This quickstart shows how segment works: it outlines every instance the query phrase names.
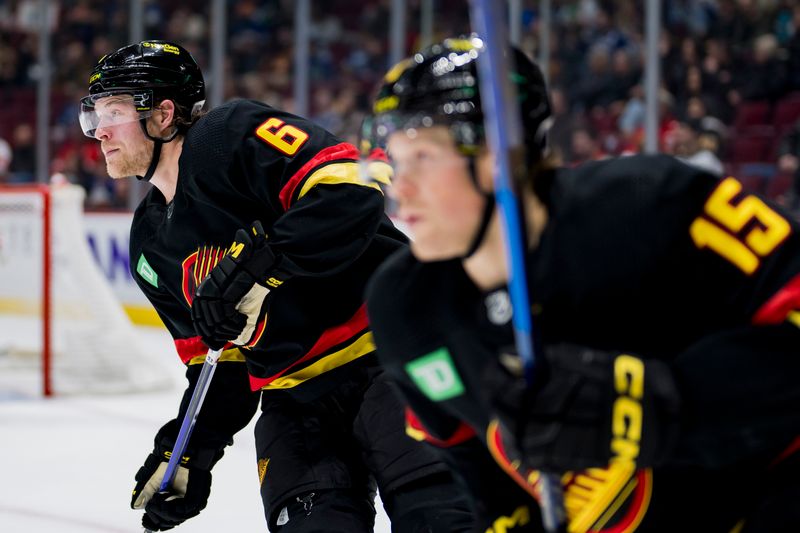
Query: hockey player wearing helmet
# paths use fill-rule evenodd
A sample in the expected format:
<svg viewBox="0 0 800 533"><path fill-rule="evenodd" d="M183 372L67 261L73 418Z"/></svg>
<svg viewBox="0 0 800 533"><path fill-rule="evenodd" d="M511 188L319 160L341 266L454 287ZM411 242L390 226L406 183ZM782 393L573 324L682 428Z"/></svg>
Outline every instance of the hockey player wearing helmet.
<svg viewBox="0 0 800 533"><path fill-rule="evenodd" d="M494 531L541 530L537 507L539 470L562 474L569 531L794 531L800 521L798 508L800 451L800 227L778 207L744 189L734 177L718 178L666 156L636 156L587 164L574 169L559 168L543 150L548 108L544 83L531 62L515 51L510 82L516 85L527 150L520 188L528 247L526 264L538 358L532 386L526 386L514 346L501 227L492 201L494 161L485 143L476 62L484 49L479 38L448 39L410 57L387 74L364 132L363 150L383 149L394 168L393 186L387 191L395 214L410 232L411 245L380 266L368 288L368 310L382 363L407 398L407 433L442 449L480 509L479 524Z"/></svg>
<svg viewBox="0 0 800 533"><path fill-rule="evenodd" d="M136 175L145 180L150 181L158 165L163 145L177 139L177 143L169 146L169 153L179 152L182 139L191 123L199 117L205 101L205 87L202 73L189 53L180 46L160 41L144 41L137 45L125 47L101 59L91 73L89 81L89 95L81 100L80 122L85 135L104 141L103 152L106 158L109 175L114 178ZM115 129L140 127L143 136L152 143L137 143L117 135L119 142L134 143L130 146L115 145L108 134L112 125Z"/></svg>
<svg viewBox="0 0 800 533"><path fill-rule="evenodd" d="M262 404L255 432L260 489L269 530L284 532L325 531L365 532L373 530L375 490L379 490L388 515L397 531L463 531L471 529L472 514L455 487L448 469L430 449L404 438L403 407L377 363L362 295L367 278L387 255L405 246L405 240L384 214L381 190L359 180L357 150L309 121L255 101L231 101L202 115L205 83L192 55L175 43L146 41L125 47L101 59L89 78L90 94L82 100L81 123L85 133L101 142L110 177L140 176L154 185L136 210L131 228L130 257L132 274L171 333L189 383L175 417L157 432L154 449L137 474L131 506L144 511L143 525L152 530L168 530L201 512L210 496L212 467ZM165 495L157 490L209 346L224 349L172 488Z"/></svg>

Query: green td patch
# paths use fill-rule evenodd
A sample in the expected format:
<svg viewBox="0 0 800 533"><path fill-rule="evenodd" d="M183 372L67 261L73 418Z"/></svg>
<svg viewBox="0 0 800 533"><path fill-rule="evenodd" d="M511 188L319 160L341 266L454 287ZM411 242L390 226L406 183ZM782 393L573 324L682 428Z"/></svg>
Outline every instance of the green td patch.
<svg viewBox="0 0 800 533"><path fill-rule="evenodd" d="M452 360L449 352L444 346L405 365L405 369L420 390L430 399L434 401L443 401L463 394L464 386Z"/></svg>
<svg viewBox="0 0 800 533"><path fill-rule="evenodd" d="M154 287L158 288L158 277L156 273L149 264L143 254L141 254L137 264L136 271L143 279Z"/></svg>

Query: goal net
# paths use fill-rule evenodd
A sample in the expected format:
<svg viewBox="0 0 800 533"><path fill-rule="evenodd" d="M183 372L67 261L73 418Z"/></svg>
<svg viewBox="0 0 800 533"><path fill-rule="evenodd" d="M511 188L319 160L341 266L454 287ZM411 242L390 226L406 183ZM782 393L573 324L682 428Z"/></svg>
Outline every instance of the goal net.
<svg viewBox="0 0 800 533"><path fill-rule="evenodd" d="M148 352L139 332L132 325L94 259L87 243L83 222L83 188L66 184L51 186L0 187L0 393L15 395L98 393L120 393L160 389L173 385L170 376L164 371L163 354Z"/></svg>

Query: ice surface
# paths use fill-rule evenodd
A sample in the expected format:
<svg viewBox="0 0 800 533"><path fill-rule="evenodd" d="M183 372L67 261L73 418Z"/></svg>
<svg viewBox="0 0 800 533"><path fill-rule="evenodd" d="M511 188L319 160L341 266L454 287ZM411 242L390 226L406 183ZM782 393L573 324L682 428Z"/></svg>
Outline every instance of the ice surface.
<svg viewBox="0 0 800 533"><path fill-rule="evenodd" d="M73 397L50 399L28 398L0 393L0 533L141 533L140 512L129 509L130 492L133 487L133 476L152 447L152 439L158 428L175 414L182 391L182 369L165 331L141 328L151 349L163 351L165 359L173 358L176 387L165 392L119 396ZM178 533L267 532L260 499L253 436L253 423L236 435L235 443L216 466L209 506L198 516L172 531ZM390 532L388 519L377 501L379 511L375 532Z"/></svg>

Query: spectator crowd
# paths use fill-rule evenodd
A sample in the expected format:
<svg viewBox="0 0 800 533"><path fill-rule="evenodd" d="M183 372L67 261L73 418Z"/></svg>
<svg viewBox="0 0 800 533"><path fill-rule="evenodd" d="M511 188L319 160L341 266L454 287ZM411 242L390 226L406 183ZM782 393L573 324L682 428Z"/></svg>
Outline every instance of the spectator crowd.
<svg viewBox="0 0 800 533"><path fill-rule="evenodd" d="M794 0L673 0L662 3L662 24L660 40L659 149L720 174L734 174L749 186L797 209L800 179L800 6ZM554 115L550 145L565 164L640 152L644 142L644 2L629 0L552 0L548 71ZM86 90L84 76L103 52L129 43L129 0L51 0L47 19L52 30L52 83L50 129L51 173L61 173L87 189L87 207L127 207L128 182L108 180L98 144L84 138L76 122L78 101ZM391 0L312 0L309 116L349 141L354 141L378 79L388 65ZM293 111L293 34L294 2L290 0L240 0L228 3L224 98L253 98ZM35 123L40 0L0 0L0 183L35 180ZM191 51L203 69L209 71L209 0L144 0L144 37L178 41ZM469 32L468 0L434 0L434 38ZM536 59L541 20L538 0L523 0L521 48ZM407 0L406 50L420 47L419 21L423 0Z"/></svg>

